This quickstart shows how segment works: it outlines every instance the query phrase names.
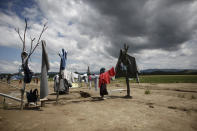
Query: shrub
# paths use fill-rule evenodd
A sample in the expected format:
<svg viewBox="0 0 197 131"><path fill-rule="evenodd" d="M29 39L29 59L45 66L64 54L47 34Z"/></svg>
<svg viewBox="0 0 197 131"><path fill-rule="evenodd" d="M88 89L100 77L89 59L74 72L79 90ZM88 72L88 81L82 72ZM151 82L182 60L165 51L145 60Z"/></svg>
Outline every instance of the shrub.
<svg viewBox="0 0 197 131"><path fill-rule="evenodd" d="M145 90L145 94L150 94L150 90L146 89L148 90Z"/></svg>

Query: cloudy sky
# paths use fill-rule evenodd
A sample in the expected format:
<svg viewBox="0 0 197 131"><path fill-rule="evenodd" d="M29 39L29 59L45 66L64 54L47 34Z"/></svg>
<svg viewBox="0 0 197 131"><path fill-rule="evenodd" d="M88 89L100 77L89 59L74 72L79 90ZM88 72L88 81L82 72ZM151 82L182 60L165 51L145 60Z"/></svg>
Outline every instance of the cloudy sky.
<svg viewBox="0 0 197 131"><path fill-rule="evenodd" d="M67 69L74 71L86 71L89 65L91 70L97 71L102 67L109 68L116 65L118 54L124 43L129 44L129 53L136 58L139 69L159 68L174 69L197 69L197 0L0 0L0 72L17 72L21 62L20 53L22 49L22 44L17 34L14 29L19 27L22 35L25 25L24 18L28 18L27 47L27 52L30 47L30 37L37 39L42 29L44 23L48 22L48 29L44 33L42 39L46 40L48 53L51 67L50 71L58 71L60 58L57 54L63 48L68 51ZM38 46L29 63L34 72L39 72L41 67L41 46Z"/></svg>

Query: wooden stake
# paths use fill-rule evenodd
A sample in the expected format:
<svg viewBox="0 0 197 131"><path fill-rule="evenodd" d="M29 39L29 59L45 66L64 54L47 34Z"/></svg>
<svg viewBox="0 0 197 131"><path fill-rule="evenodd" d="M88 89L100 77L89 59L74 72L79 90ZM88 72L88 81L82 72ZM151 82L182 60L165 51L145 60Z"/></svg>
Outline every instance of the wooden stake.
<svg viewBox="0 0 197 131"><path fill-rule="evenodd" d="M21 110L23 110L24 97L25 87L26 87L26 83L24 81L23 86L23 88L21 90Z"/></svg>
<svg viewBox="0 0 197 131"><path fill-rule="evenodd" d="M41 101L41 107L45 107L45 101Z"/></svg>
<svg viewBox="0 0 197 131"><path fill-rule="evenodd" d="M127 76L126 78L127 90L127 96L130 96L130 91L129 80Z"/></svg>
<svg viewBox="0 0 197 131"><path fill-rule="evenodd" d="M59 81L57 94L56 99L56 105L58 103L59 95L60 83L60 81L61 77L60 79L61 75L61 68L60 66L59 75ZM61 64L60 65L61 67Z"/></svg>

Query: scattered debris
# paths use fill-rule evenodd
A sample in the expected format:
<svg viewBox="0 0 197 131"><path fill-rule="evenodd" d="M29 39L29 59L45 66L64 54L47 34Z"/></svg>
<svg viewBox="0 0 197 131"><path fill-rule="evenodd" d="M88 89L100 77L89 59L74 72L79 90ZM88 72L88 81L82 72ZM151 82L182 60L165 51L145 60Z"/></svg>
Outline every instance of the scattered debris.
<svg viewBox="0 0 197 131"><path fill-rule="evenodd" d="M177 107L172 106L168 106L169 109L177 109Z"/></svg>
<svg viewBox="0 0 197 131"><path fill-rule="evenodd" d="M197 98L193 95L192 94L191 99L195 99Z"/></svg>
<svg viewBox="0 0 197 131"><path fill-rule="evenodd" d="M91 95L90 94L86 92L80 91L80 92L81 97L88 98L86 97L91 97Z"/></svg>
<svg viewBox="0 0 197 131"><path fill-rule="evenodd" d="M149 105L150 108L154 108L154 106L153 105Z"/></svg>

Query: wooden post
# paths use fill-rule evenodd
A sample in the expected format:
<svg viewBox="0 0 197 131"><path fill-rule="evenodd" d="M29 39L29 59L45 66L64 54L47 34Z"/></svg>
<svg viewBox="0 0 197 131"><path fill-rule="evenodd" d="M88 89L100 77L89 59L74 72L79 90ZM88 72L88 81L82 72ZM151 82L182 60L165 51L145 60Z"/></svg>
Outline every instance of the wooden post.
<svg viewBox="0 0 197 131"><path fill-rule="evenodd" d="M6 100L4 96L3 107L5 107Z"/></svg>
<svg viewBox="0 0 197 131"><path fill-rule="evenodd" d="M25 81L23 84L23 88L21 90L21 110L23 110L24 97L25 89L26 85Z"/></svg>
<svg viewBox="0 0 197 131"><path fill-rule="evenodd" d="M129 78L127 74L126 79L127 89L127 93L126 98L132 98L132 96L130 96L130 91Z"/></svg>
<svg viewBox="0 0 197 131"><path fill-rule="evenodd" d="M126 77L127 90L127 97L130 97L130 88L129 83L129 79L130 78Z"/></svg>
<svg viewBox="0 0 197 131"><path fill-rule="evenodd" d="M123 54L125 58L125 63L126 61L125 65L126 63L126 79L127 89L127 93L126 98L132 98L132 96L130 96L130 87L129 83L128 70L128 63L127 52L129 47L128 44L127 46L125 42L124 47L124 54Z"/></svg>
<svg viewBox="0 0 197 131"><path fill-rule="evenodd" d="M45 107L45 101L41 101L41 107Z"/></svg>
<svg viewBox="0 0 197 131"><path fill-rule="evenodd" d="M59 77L59 81L57 94L56 99L56 105L58 103L59 95L60 83L60 81L61 77L60 79L61 75L61 64L60 64Z"/></svg>
<svg viewBox="0 0 197 131"><path fill-rule="evenodd" d="M21 89L21 110L23 110L23 106L24 100L23 102L24 98L25 88L26 87L25 78L25 70L24 72L24 76L23 83L23 87ZM25 65L28 65L28 54L26 52L22 52L21 55L22 62L22 66L23 70L25 69Z"/></svg>
<svg viewBox="0 0 197 131"><path fill-rule="evenodd" d="M60 82L60 78L59 80L58 89L56 99L56 103L58 103L59 96L59 92Z"/></svg>

